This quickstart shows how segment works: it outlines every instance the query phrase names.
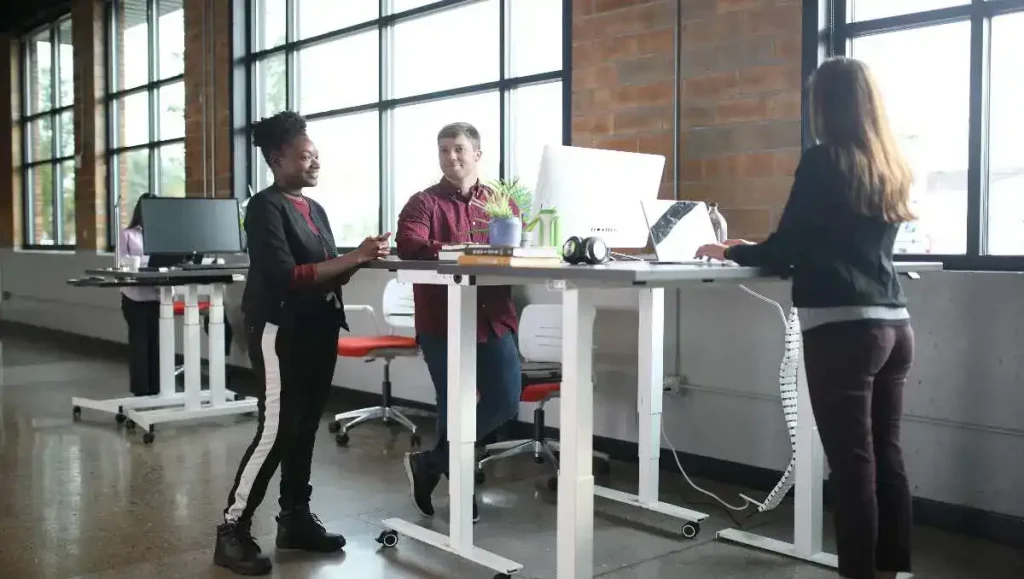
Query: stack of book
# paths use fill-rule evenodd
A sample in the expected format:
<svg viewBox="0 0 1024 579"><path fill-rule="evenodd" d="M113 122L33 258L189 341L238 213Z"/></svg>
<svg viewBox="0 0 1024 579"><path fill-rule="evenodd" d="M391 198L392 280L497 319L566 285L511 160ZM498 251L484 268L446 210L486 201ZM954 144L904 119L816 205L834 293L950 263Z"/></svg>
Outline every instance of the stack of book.
<svg viewBox="0 0 1024 579"><path fill-rule="evenodd" d="M486 246L472 246L465 248L457 258L457 262L461 265L488 265L508 267L538 266L543 267L557 265L563 260L558 247L498 247Z"/></svg>

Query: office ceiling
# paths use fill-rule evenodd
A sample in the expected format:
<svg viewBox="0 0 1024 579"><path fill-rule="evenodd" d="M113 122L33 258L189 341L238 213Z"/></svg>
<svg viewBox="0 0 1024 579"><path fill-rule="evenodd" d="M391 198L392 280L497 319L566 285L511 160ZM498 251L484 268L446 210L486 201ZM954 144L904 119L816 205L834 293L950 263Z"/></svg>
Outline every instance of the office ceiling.
<svg viewBox="0 0 1024 579"><path fill-rule="evenodd" d="M0 3L0 32L12 34L20 34L57 17L62 13L69 12L71 4L70 0L7 0Z"/></svg>

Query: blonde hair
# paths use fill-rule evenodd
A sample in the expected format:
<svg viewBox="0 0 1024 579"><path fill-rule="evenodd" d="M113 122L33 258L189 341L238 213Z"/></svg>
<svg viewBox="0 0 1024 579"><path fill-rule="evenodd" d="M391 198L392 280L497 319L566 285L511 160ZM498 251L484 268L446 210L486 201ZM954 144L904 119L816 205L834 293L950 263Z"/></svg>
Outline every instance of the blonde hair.
<svg viewBox="0 0 1024 579"><path fill-rule="evenodd" d="M914 177L908 163L900 151L890 125L881 96L872 73L863 62L852 58L836 57L827 60L811 75L810 84L811 131L815 138L829 149L840 168L851 180L851 200L855 209L865 215L878 217L889 223L907 222L916 219L910 208L910 190Z"/></svg>

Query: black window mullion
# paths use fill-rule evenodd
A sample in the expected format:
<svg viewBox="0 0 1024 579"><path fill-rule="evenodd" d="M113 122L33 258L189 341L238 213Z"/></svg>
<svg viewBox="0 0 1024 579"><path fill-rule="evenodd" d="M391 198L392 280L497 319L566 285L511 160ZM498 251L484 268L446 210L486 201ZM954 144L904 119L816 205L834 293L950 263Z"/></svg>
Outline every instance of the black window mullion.
<svg viewBox="0 0 1024 579"><path fill-rule="evenodd" d="M987 253L987 223L988 219L987 204L988 160L988 119L990 56L990 28L991 20L980 11L976 11L971 17L969 115L967 191L967 256L979 256Z"/></svg>
<svg viewBox="0 0 1024 579"><path fill-rule="evenodd" d="M378 108L378 169L379 173L378 234L383 234L386 228L385 221L389 220L390 195L389 160L389 114L382 108ZM389 77L391 68L389 44L391 36L389 27L379 25L378 32L378 71L379 101L383 101L389 97L391 93ZM379 0L379 11L378 16L384 16L390 8L390 0Z"/></svg>
<svg viewBox="0 0 1024 579"><path fill-rule="evenodd" d="M512 166L509 157L511 149L509 142L510 130L509 100L512 94L512 89L499 89L499 179L505 179ZM499 0L499 31L498 35L499 49L499 85L503 85L510 72L509 67L510 52L508 44L511 35L507 29L511 21L509 14L510 7L507 0Z"/></svg>
<svg viewBox="0 0 1024 579"><path fill-rule="evenodd" d="M296 110L296 91L294 58L296 58L296 54L291 45L296 36L296 0L286 0L286 31L285 68L286 90L286 101L285 106L286 110Z"/></svg>
<svg viewBox="0 0 1024 579"><path fill-rule="evenodd" d="M60 132L59 115L52 112L57 108L60 99L59 72L58 25L51 25L49 31L51 58L51 67L50 71L51 81L50 117L51 139L51 160L58 158ZM58 163L51 161L51 200L52 232L54 244L59 245L63 244L63 237L61 197Z"/></svg>
<svg viewBox="0 0 1024 579"><path fill-rule="evenodd" d="M563 0L563 11L562 32L563 36L562 51L562 66L563 70L562 83L562 98L563 116L562 137L564 146L572 143L572 69L573 47L572 38L573 0Z"/></svg>
<svg viewBox="0 0 1024 579"><path fill-rule="evenodd" d="M148 110L149 136L150 146L148 150L149 156L149 170L148 174L149 186L149 191L155 194L160 194L158 187L158 168L156 149L151 144L159 140L158 129L158 90L153 86L158 77L157 62L157 21L158 23L156 0L147 0L147 19L148 37L147 42L149 75L148 80L150 85L147 89L148 103Z"/></svg>

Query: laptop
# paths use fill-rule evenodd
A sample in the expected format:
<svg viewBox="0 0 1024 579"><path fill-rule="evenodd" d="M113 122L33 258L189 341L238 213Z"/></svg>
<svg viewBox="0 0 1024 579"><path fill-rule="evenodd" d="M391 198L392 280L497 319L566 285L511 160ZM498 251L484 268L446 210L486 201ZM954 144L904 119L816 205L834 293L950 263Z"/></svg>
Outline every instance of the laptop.
<svg viewBox="0 0 1024 579"><path fill-rule="evenodd" d="M695 258L696 252L702 245L718 242L708 211L707 203L696 201L653 200L641 202L656 260L651 264L704 265L715 263L704 259Z"/></svg>

